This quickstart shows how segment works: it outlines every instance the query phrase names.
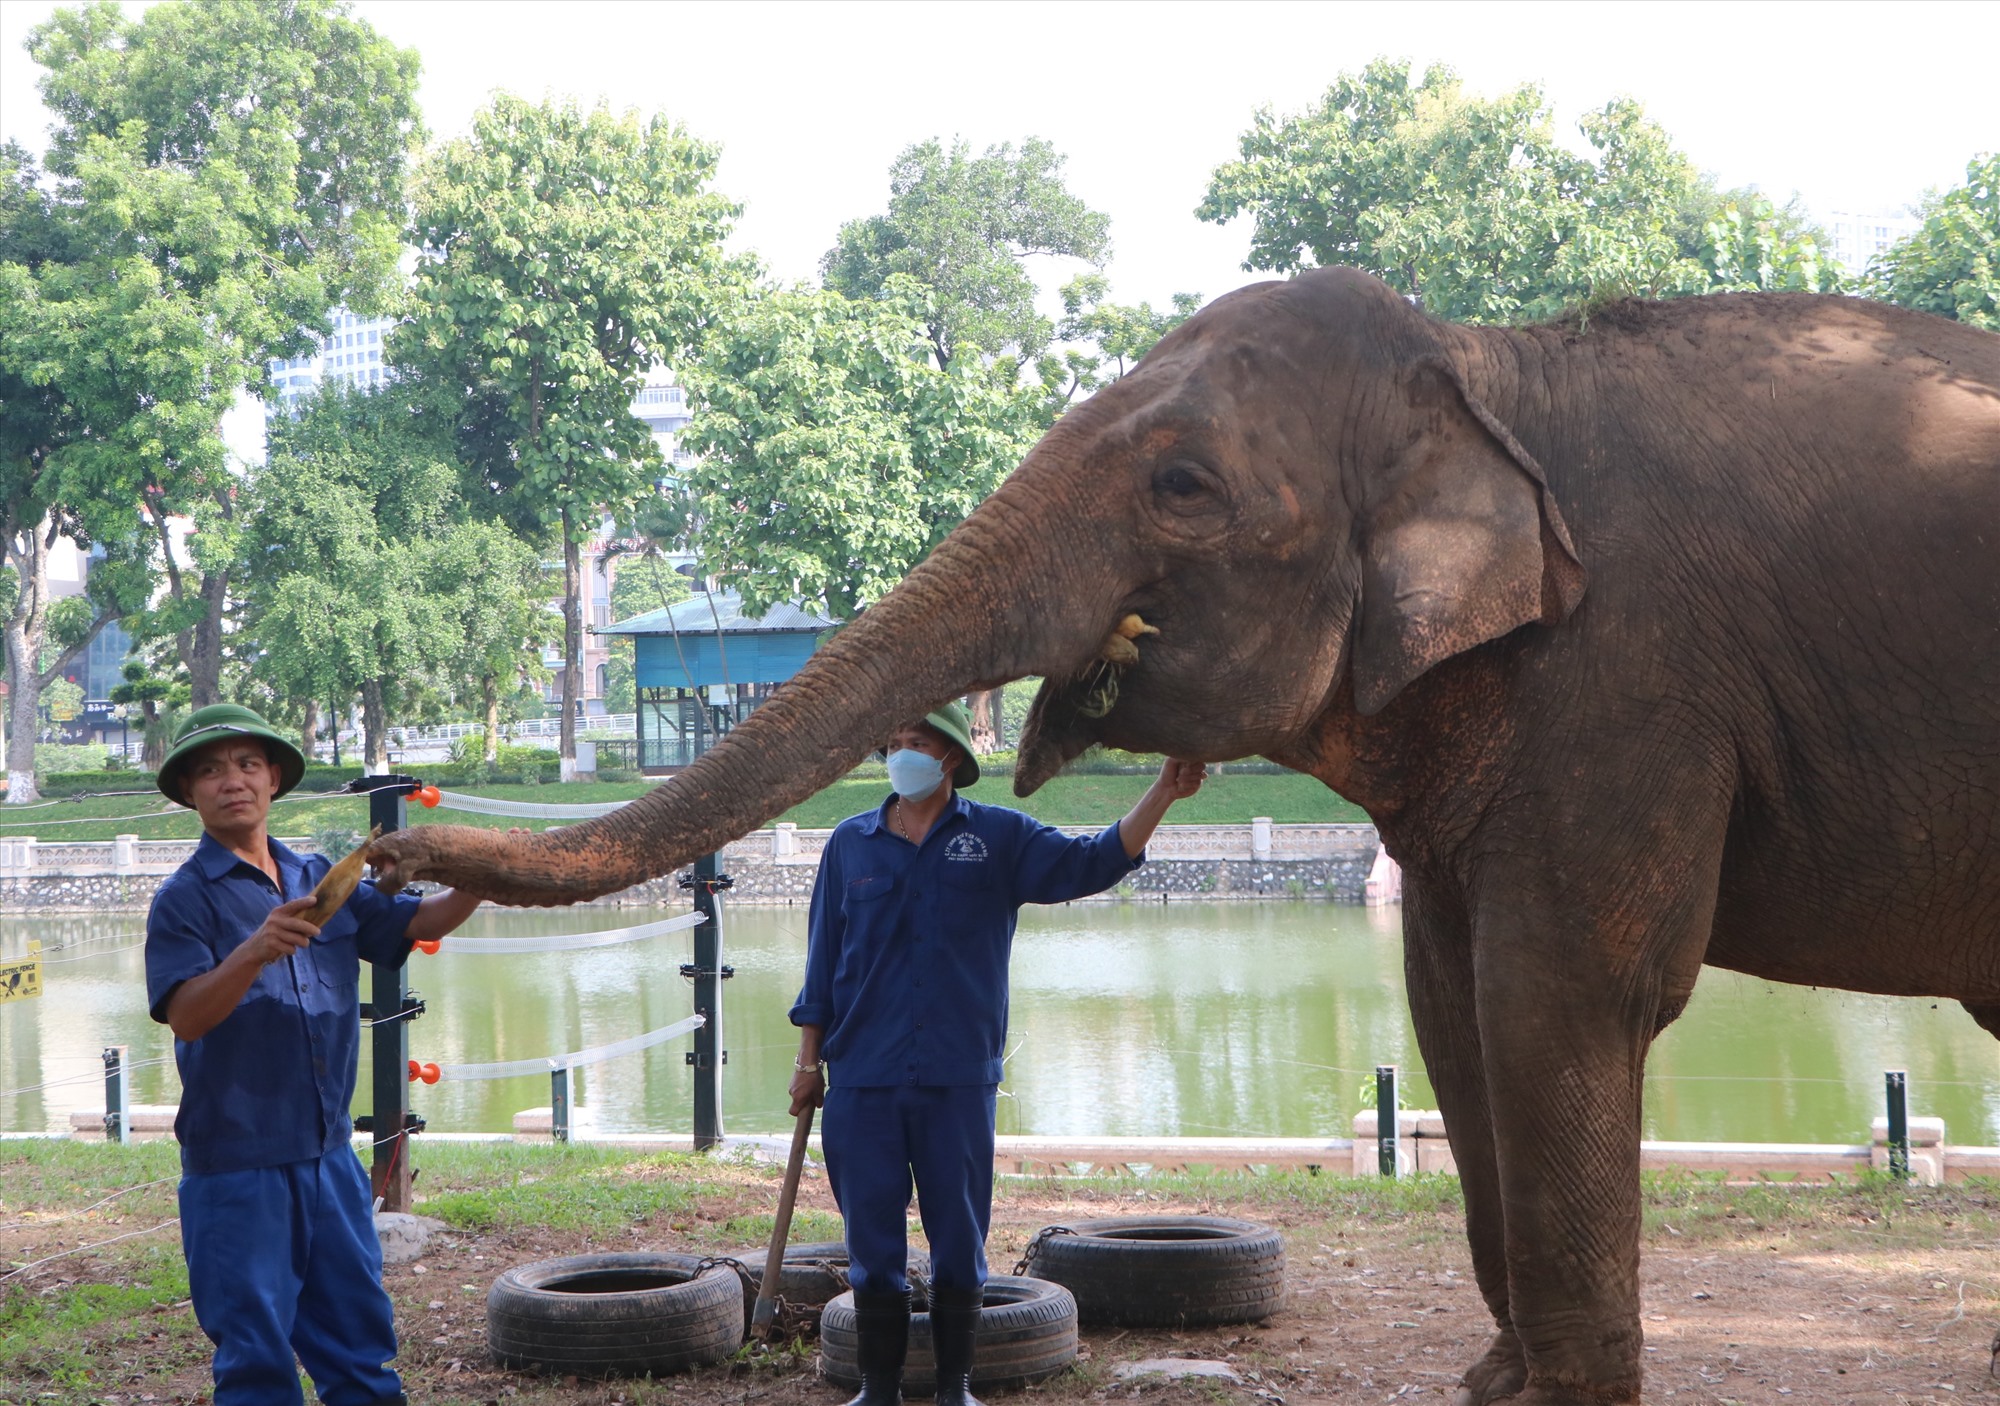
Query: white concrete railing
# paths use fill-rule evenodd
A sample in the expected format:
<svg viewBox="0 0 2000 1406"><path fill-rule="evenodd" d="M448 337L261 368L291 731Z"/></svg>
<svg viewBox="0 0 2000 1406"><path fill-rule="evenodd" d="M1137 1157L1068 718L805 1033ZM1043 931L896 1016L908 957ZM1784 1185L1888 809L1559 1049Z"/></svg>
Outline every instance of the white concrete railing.
<svg viewBox="0 0 2000 1406"><path fill-rule="evenodd" d="M108 842L41 841L32 836L0 838L0 878L82 877L127 875L140 876L169 876L194 851L194 840L145 840L136 835L121 835ZM310 841L291 842L294 848L313 849Z"/></svg>
<svg viewBox="0 0 2000 1406"><path fill-rule="evenodd" d="M1649 1171L1671 1168L1721 1175L1727 1180L1761 1180L1779 1177L1807 1181L1832 1180L1864 1170L1887 1172L1890 1166L1887 1118L1874 1119L1868 1144L1731 1143L1678 1141L1641 1141L1641 1168ZM1946 1145L1944 1119L1934 1117L1908 1118L1910 1179L1917 1184L1932 1186L1973 1176L1990 1177L2000 1170L2000 1148ZM1397 1117L1396 1163L1399 1176L1421 1171L1456 1175L1457 1169L1447 1140L1443 1116L1435 1110L1400 1110ZM1358 1177L1378 1174L1378 1114L1370 1109L1354 1116L1350 1170Z"/></svg>
<svg viewBox="0 0 2000 1406"><path fill-rule="evenodd" d="M1151 859L1194 861L1312 861L1372 852L1377 844L1372 826L1361 824L1276 824L1262 817L1238 825L1166 825L1159 828L1147 849ZM0 879L169 874L194 851L194 840L144 840L128 834L107 842L43 842L31 836L0 839ZM742 862L770 861L780 865L816 866L832 831L781 823L772 829L757 831L725 847L724 857ZM312 841L286 838L285 843L301 852L313 852ZM1067 834L1093 834L1103 827L1062 827Z"/></svg>

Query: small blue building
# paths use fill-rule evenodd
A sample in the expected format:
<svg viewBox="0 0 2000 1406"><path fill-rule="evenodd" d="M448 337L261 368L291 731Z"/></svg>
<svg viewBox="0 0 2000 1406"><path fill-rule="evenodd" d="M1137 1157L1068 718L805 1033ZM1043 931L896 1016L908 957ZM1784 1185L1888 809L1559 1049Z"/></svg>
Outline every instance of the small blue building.
<svg viewBox="0 0 2000 1406"><path fill-rule="evenodd" d="M595 634L633 636L635 653L636 725L640 770L647 775L666 775L690 764L795 674L816 648L822 636L840 623L787 602L773 607L762 616L745 616L740 595L729 591L701 592L678 604L599 628Z"/></svg>

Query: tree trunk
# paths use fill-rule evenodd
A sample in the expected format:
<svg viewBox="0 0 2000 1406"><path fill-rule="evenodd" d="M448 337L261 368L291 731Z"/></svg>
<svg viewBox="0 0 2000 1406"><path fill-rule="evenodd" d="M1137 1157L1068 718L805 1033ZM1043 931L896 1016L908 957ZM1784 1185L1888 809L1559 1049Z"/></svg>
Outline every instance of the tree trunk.
<svg viewBox="0 0 2000 1406"><path fill-rule="evenodd" d="M142 740L141 769L157 773L167 751L168 730L164 725L158 704L153 699L142 702Z"/></svg>
<svg viewBox="0 0 2000 1406"><path fill-rule="evenodd" d="M224 608L227 596L229 573L226 569L201 574L199 591L203 611L191 633L190 647L186 656L191 688L190 707L198 708L222 701L220 685Z"/></svg>
<svg viewBox="0 0 2000 1406"><path fill-rule="evenodd" d="M496 762L499 743L499 705L496 674L488 672L481 679L484 708L483 760L490 764Z"/></svg>
<svg viewBox="0 0 2000 1406"><path fill-rule="evenodd" d="M1005 748L1003 723L1002 693L999 689L976 691L970 695L970 729L975 753L984 754Z"/></svg>
<svg viewBox="0 0 2000 1406"><path fill-rule="evenodd" d="M581 555L570 513L566 508L562 515L564 562L564 651L561 694L562 710L559 735L560 779L568 783L576 779L576 709L582 696L581 677L581 594L582 586Z"/></svg>
<svg viewBox="0 0 2000 1406"><path fill-rule="evenodd" d="M315 760L319 715L319 709L316 700L308 699L305 704L303 721L301 727L301 747L309 764Z"/></svg>
<svg viewBox="0 0 2000 1406"><path fill-rule="evenodd" d="M0 544L0 562L11 560L17 575L19 594L4 624L5 667L8 684L6 762L8 786L5 802L11 805L30 804L40 799L33 767L40 693L38 669L47 609L47 543L38 524L10 532Z"/></svg>
<svg viewBox="0 0 2000 1406"><path fill-rule="evenodd" d="M379 679L370 679L364 683L362 690L362 723L364 739L364 771L371 775L384 775L390 771L387 749L386 711L382 684Z"/></svg>

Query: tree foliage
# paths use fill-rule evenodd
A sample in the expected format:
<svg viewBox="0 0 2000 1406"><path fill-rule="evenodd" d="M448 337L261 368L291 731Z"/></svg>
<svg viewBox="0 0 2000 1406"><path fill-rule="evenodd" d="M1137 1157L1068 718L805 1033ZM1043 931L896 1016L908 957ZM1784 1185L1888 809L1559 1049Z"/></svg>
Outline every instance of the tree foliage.
<svg viewBox="0 0 2000 1406"><path fill-rule="evenodd" d="M686 377L700 408L683 441L700 456L682 490L688 529L705 569L740 591L752 611L792 597L823 605L838 618L881 595L977 504L1019 460L1043 428L1042 398L969 357L940 368L926 353L925 289L895 280L880 300L854 300L830 290L764 288L720 324Z"/></svg>
<svg viewBox="0 0 2000 1406"><path fill-rule="evenodd" d="M392 340L391 359L420 376L432 394L456 405L462 451L475 474L471 502L526 536L559 535L565 554L564 759L574 758L573 703L581 694L580 542L592 535L603 513L621 514L658 480L659 448L630 408L650 366L675 363L694 344L718 295L745 275L721 250L737 208L709 188L718 152L660 116L647 120L555 101L534 104L503 94L475 116L472 137L447 144L424 163L416 187L416 228L421 251L409 324Z"/></svg>
<svg viewBox="0 0 2000 1406"><path fill-rule="evenodd" d="M160 5L130 19L113 3L60 10L30 33L28 49L45 70L41 93L56 115L47 180L35 179L17 151L8 157L9 219L33 227L0 262L7 374L35 393L21 400L33 448L9 456L14 483L27 475L56 523L143 504L166 594L137 624L136 634L174 637L199 705L218 697L228 565L234 558L233 481L224 462L218 423L238 390L259 381L266 358L297 350L335 302L377 302L396 277L404 161L418 135L415 53L390 45L333 0L219 0L199 6ZM185 561L172 522L193 521ZM117 529L87 524L114 539L130 535L131 519Z"/></svg>
<svg viewBox="0 0 2000 1406"><path fill-rule="evenodd" d="M1172 297L1170 310L1157 311L1148 303L1125 305L1108 303L1109 281L1103 274L1091 273L1072 279L1061 291L1065 315L1056 325L1057 348L1038 359L1037 372L1056 410L1127 374L1166 333L1199 310L1200 294L1178 293Z"/></svg>
<svg viewBox="0 0 2000 1406"><path fill-rule="evenodd" d="M525 621L536 612L541 584L535 553L497 523L463 521L459 470L447 444L424 432L400 386L363 394L328 385L304 405L297 419L273 423L268 462L246 486L241 640L257 653L257 683L280 697L344 704L360 694L370 763L385 764L387 715L410 704L420 690L451 692L475 668L517 676L530 642Z"/></svg>
<svg viewBox="0 0 2000 1406"><path fill-rule="evenodd" d="M1832 288L1837 277L1811 237L1800 239L1782 210L1737 201L1738 219L1722 219L1727 203L1630 99L1616 99L1580 121L1591 151L1581 155L1561 143L1541 89L1529 83L1491 100L1466 93L1453 71L1437 65L1415 80L1408 63L1380 60L1335 82L1315 109L1291 118L1261 110L1240 140L1240 159L1217 168L1197 215L1220 224L1245 213L1253 217L1248 269L1286 270L1345 263L1375 273L1437 315L1471 322L1511 322L1551 317L1569 306L1619 295L1668 296L1731 286Z"/></svg>
<svg viewBox="0 0 2000 1406"><path fill-rule="evenodd" d="M900 276L930 290L922 314L925 337L938 366L947 369L967 351L996 356L1009 351L1028 362L1049 345L1054 326L1035 310L1036 284L1022 263L1029 255L1066 255L1100 266L1109 253L1109 219L1070 193L1061 178L1064 159L1047 140L1030 137L1017 150L1001 143L974 157L964 142L923 141L906 149L891 167L888 211L844 224L837 245L822 258L823 286L853 298L906 297L889 291Z"/></svg>
<svg viewBox="0 0 2000 1406"><path fill-rule="evenodd" d="M1969 161L1964 184L1927 197L1920 207L1921 228L1872 261L1862 286L1868 296L1962 321L1989 330L2000 331L2000 154L1989 153Z"/></svg>

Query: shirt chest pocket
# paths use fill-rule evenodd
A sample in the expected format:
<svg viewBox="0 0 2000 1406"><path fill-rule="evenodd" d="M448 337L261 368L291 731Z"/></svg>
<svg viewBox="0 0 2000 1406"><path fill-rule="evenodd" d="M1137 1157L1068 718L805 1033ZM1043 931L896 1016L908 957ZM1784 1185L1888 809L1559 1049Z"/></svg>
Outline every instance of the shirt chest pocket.
<svg viewBox="0 0 2000 1406"><path fill-rule="evenodd" d="M322 987L338 992L353 992L358 988L359 964L358 952L352 940L327 940L324 934L312 942L310 951L317 978Z"/></svg>
<svg viewBox="0 0 2000 1406"><path fill-rule="evenodd" d="M871 918L880 911L876 906L894 890L894 880L891 875L881 874L854 879L846 885L842 914L851 919Z"/></svg>
<svg viewBox="0 0 2000 1406"><path fill-rule="evenodd" d="M984 857L976 860L955 860L948 856L940 868L941 883L949 891L959 894L973 894L989 892L993 885L994 864Z"/></svg>

